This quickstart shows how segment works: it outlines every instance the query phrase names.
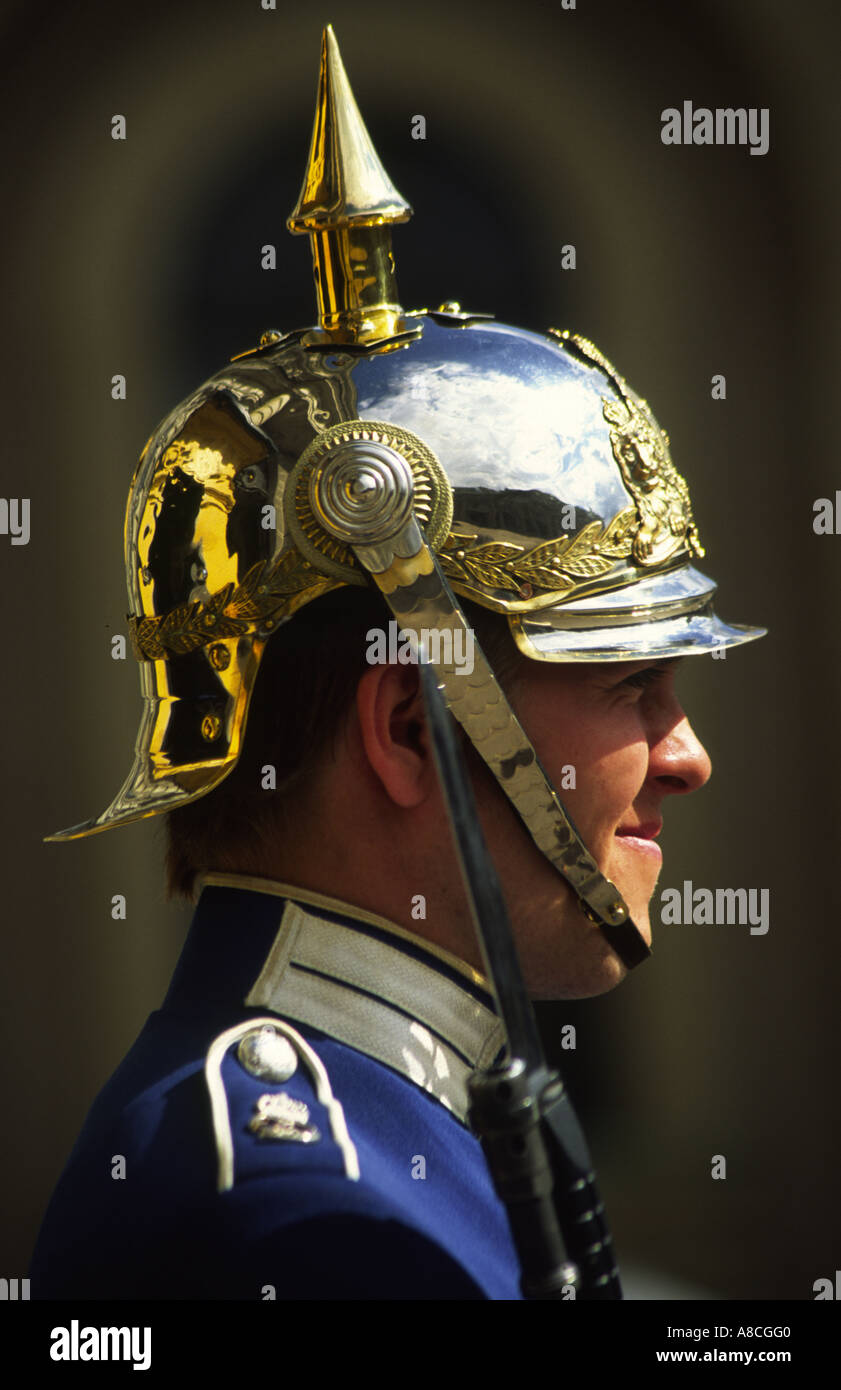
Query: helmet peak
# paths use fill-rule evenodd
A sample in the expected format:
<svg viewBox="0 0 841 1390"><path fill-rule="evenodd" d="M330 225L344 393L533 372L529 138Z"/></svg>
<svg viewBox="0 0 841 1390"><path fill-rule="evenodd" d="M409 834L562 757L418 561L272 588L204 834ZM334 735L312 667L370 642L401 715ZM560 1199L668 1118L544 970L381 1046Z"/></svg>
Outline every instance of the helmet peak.
<svg viewBox="0 0 841 1390"><path fill-rule="evenodd" d="M363 121L349 83L331 25L323 30L316 111L307 167L297 205L286 222L291 233L310 235L320 328L324 337L339 342L365 342L392 336L405 328L397 295L390 225L408 220L412 210L393 185L381 163Z"/></svg>

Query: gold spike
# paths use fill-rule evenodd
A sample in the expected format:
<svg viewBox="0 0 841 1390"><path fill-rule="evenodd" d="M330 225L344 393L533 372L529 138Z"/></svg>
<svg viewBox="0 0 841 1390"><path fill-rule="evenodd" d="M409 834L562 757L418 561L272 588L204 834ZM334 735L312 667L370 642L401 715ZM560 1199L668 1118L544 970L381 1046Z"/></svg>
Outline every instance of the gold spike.
<svg viewBox="0 0 841 1390"><path fill-rule="evenodd" d="M286 222L291 232L310 235L320 325L326 336L338 342L361 342L393 336L405 327L397 294L390 226L408 220L412 210L391 183L377 155L353 96L331 25L323 31L317 104L307 170L296 207Z"/></svg>
<svg viewBox="0 0 841 1390"><path fill-rule="evenodd" d="M393 186L376 153L353 95L332 28L329 24L323 31L317 106L307 170L297 205L287 221L290 231L301 233L338 228L351 223L358 225L376 225L406 221L411 215L411 208Z"/></svg>

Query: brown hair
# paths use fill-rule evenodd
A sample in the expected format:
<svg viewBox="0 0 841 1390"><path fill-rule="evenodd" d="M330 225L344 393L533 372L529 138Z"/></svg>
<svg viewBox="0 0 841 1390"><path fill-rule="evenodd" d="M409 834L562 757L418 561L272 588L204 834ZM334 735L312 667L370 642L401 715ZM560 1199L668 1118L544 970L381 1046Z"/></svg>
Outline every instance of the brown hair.
<svg viewBox="0 0 841 1390"><path fill-rule="evenodd" d="M167 815L167 883L169 895L192 896L196 875L211 870L259 873L264 839L278 832L294 804L293 792L307 783L315 765L335 741L352 706L359 681L367 668L368 630L386 627L391 616L381 596L375 590L344 587L309 604L273 635L266 646L251 701L240 759L228 777L213 791ZM505 617L460 600L477 640L503 685L509 687L522 660L515 646ZM262 787L262 768L273 765L277 784L271 796Z"/></svg>

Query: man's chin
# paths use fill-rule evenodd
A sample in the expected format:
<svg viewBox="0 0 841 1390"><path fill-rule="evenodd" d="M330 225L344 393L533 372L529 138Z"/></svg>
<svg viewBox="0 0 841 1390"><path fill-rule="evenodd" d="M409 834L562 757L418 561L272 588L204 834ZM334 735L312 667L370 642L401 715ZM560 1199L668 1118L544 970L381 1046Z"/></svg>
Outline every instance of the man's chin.
<svg viewBox="0 0 841 1390"><path fill-rule="evenodd" d="M578 969L567 976L562 993L555 993L554 998L589 998L608 993L624 980L631 972L596 924L591 924L590 928L594 936L594 948L578 961ZM632 920L649 949L652 943L652 931L647 903L641 906L635 915L632 902L628 902Z"/></svg>
<svg viewBox="0 0 841 1390"><path fill-rule="evenodd" d="M543 1001L592 998L610 992L630 973L597 925L583 918L576 922L574 931L567 928L567 949L548 958L530 961L532 968L527 971L527 981L532 998Z"/></svg>
<svg viewBox="0 0 841 1390"><path fill-rule="evenodd" d="M565 886L561 891L554 887L550 898L542 898L542 906L533 898L528 911L516 922L515 929L528 990L534 1000L584 999L608 993L624 980L629 972L601 929L581 912L570 890ZM628 880L627 866L623 866L627 872L616 874L612 881L627 903L632 918L647 946L651 945L652 935L649 911L648 884ZM622 887L623 876L628 887Z"/></svg>

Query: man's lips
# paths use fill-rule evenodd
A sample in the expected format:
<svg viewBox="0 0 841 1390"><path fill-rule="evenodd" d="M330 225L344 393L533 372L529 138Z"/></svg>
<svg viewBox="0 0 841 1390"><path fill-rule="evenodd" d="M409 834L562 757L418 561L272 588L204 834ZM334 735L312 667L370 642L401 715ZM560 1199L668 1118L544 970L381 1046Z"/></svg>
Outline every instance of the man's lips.
<svg viewBox="0 0 841 1390"><path fill-rule="evenodd" d="M620 826L615 833L615 837L622 840L623 846L644 857L651 859L652 863L662 864L662 852L655 840L662 827L662 820L641 823L636 826Z"/></svg>
<svg viewBox="0 0 841 1390"><path fill-rule="evenodd" d="M616 836L633 838L650 841L655 839L660 833L663 823L662 819L641 823L636 826L620 826L615 832Z"/></svg>

